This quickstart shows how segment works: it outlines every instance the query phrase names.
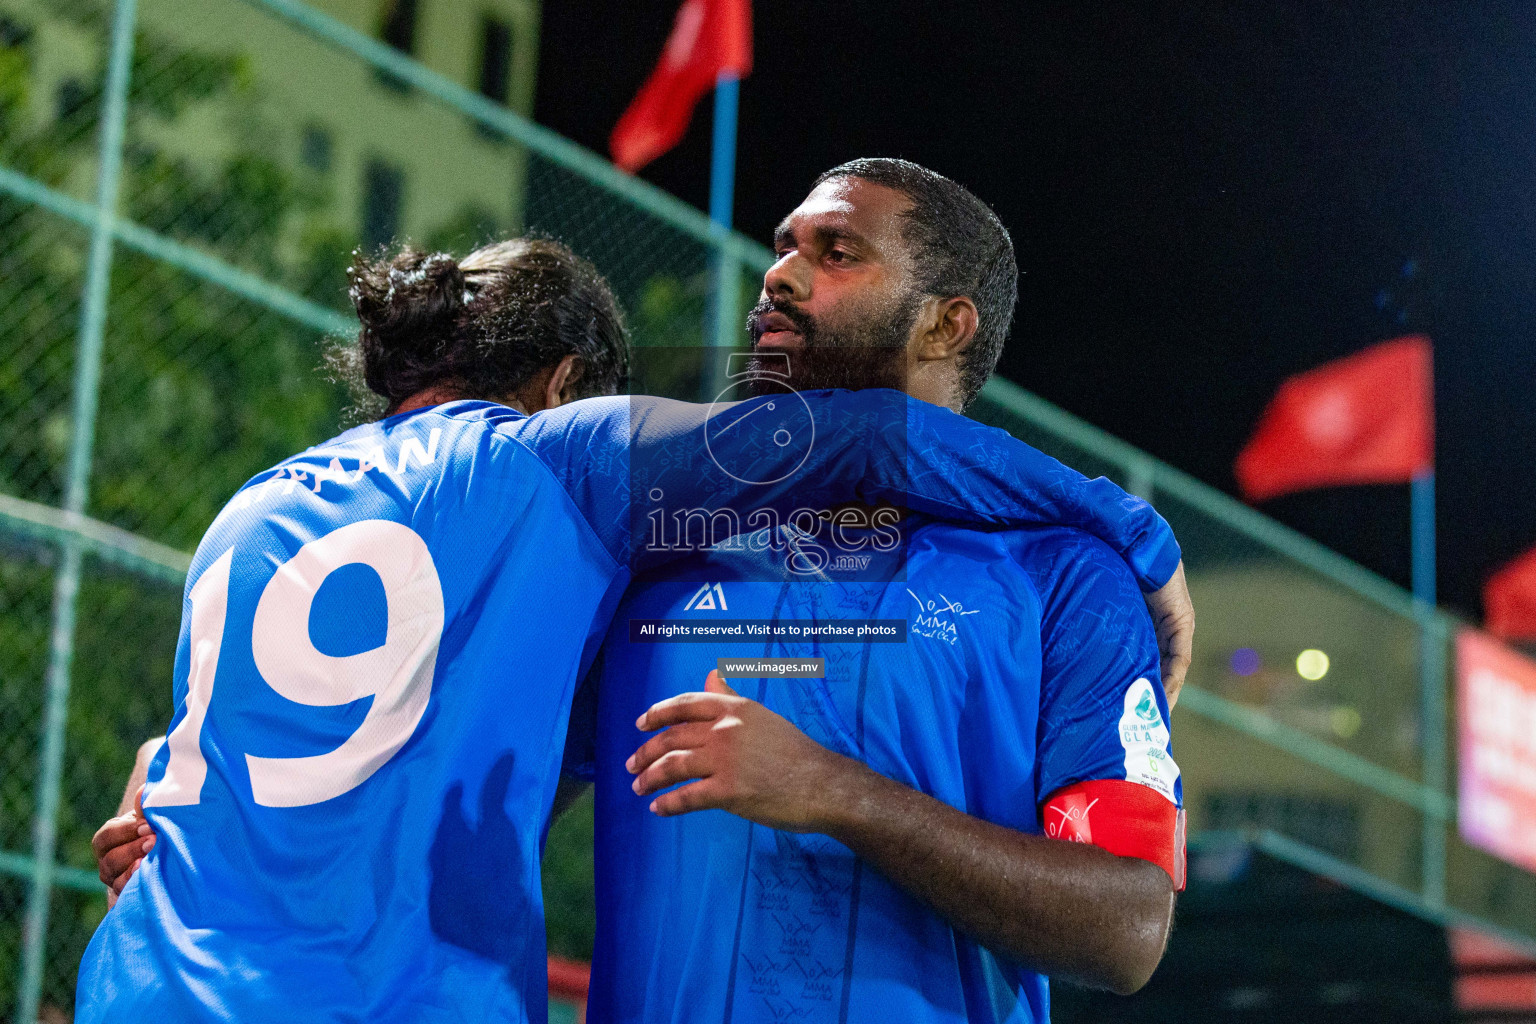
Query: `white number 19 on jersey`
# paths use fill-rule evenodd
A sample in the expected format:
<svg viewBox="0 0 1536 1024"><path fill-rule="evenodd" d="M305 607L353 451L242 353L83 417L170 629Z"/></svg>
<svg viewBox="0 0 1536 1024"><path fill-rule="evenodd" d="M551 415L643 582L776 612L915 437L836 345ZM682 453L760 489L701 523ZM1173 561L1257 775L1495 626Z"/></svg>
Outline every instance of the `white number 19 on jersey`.
<svg viewBox="0 0 1536 1024"><path fill-rule="evenodd" d="M268 807L297 807L334 799L364 782L405 744L416 728L428 704L444 620L444 601L439 577L425 541L410 527L384 520L367 520L347 525L304 545L265 585L253 617L250 637L256 668L267 685L292 702L312 706L338 706L372 695L373 701L361 725L335 749L311 756L272 758L245 754L255 803ZM199 804L208 767L199 742L215 680L224 635L233 547L206 569L191 591L190 656L185 716L167 739L170 755L165 775L146 794L145 807ZM386 642L371 650L342 657L327 656L315 647L308 632L311 607L322 583L336 568L362 562L377 572L388 603Z"/></svg>

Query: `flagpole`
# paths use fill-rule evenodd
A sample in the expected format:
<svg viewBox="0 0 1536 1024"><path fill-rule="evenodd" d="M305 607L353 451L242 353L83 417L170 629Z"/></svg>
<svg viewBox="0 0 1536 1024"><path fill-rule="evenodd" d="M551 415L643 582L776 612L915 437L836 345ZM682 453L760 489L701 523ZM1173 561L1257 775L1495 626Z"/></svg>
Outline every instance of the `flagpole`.
<svg viewBox="0 0 1536 1024"><path fill-rule="evenodd" d="M1439 799L1441 808L1449 807L1448 778L1448 725L1445 695L1447 638L1437 606L1435 469L1432 458L1411 477L1411 570L1419 641L1421 776L1422 785ZM1421 889L1425 901L1434 908L1445 905L1448 818L1422 810ZM1433 424L1433 356L1430 352L1427 377L1426 414ZM1430 452L1436 447L1430 427Z"/></svg>
<svg viewBox="0 0 1536 1024"><path fill-rule="evenodd" d="M732 228L734 179L739 93L739 79L734 71L723 71L717 76L714 98L714 120L709 212L711 221L726 232Z"/></svg>
<svg viewBox="0 0 1536 1024"><path fill-rule="evenodd" d="M735 72L727 70L717 76L714 97L714 112L709 211L716 245L711 255L711 287L706 316L706 344L725 351L735 347L741 336L739 301L739 264L729 244L733 218L734 184L739 96L739 78ZM704 372L705 401L712 400L727 384L727 358L722 350Z"/></svg>
<svg viewBox="0 0 1536 1024"><path fill-rule="evenodd" d="M1412 551L1412 584L1415 598L1432 609L1436 604L1435 513L1435 477L1433 469L1421 471L1412 478L1411 489Z"/></svg>
<svg viewBox="0 0 1536 1024"><path fill-rule="evenodd" d="M1447 735L1445 697L1445 642L1436 608L1435 474L1432 468L1418 472L1411 480L1412 582L1418 621L1423 785L1437 794L1445 794L1447 759ZM1446 820L1423 811L1421 891L1431 906L1443 905L1445 892Z"/></svg>

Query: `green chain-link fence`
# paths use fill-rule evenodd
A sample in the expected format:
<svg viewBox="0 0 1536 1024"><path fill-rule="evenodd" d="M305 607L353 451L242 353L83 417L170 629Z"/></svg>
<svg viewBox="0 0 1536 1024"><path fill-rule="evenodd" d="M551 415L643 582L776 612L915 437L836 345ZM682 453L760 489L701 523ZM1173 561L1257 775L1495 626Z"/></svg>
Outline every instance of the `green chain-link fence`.
<svg viewBox="0 0 1536 1024"><path fill-rule="evenodd" d="M250 474L336 432L345 397L317 371L326 336L349 331L341 276L351 249L397 235L451 248L529 229L555 235L598 264L622 297L638 345L701 345L724 340L769 258L764 248L712 229L703 216L567 141L296 0L0 0L0 1009L16 1006L14 1020L68 1018L79 956L106 907L87 840L115 808L137 744L169 723L171 666L187 555L221 504ZM1195 830L1230 832L1401 905L1443 920L1472 920L1536 941L1534 879L1463 847L1454 832L1446 762L1445 657L1448 622L1373 576L1011 386L994 382L976 413L1089 472L1106 472L1154 500L1180 532L1202 621L1199 655L1174 728ZM552 948L577 957L591 949L589 807L552 835L547 867ZM1238 646L1281 664L1303 646L1329 649L1334 669L1321 683L1233 673L1225 659Z"/></svg>

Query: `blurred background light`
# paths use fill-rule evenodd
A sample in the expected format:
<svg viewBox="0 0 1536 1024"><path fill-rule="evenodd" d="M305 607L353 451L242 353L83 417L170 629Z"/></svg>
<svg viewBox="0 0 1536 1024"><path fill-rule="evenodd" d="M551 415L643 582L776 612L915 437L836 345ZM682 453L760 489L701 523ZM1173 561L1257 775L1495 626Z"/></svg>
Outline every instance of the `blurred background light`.
<svg viewBox="0 0 1536 1024"><path fill-rule="evenodd" d="M1359 730L1362 724L1362 717L1356 708L1348 706L1339 706L1334 708L1330 714L1330 724L1334 733L1340 737L1346 739L1352 738Z"/></svg>
<svg viewBox="0 0 1536 1024"><path fill-rule="evenodd" d="M1303 679L1314 681L1322 679L1329 672L1330 662L1326 653L1316 649L1308 649L1301 652L1296 659L1296 671Z"/></svg>
<svg viewBox="0 0 1536 1024"><path fill-rule="evenodd" d="M1242 676L1251 676L1261 668L1261 660L1257 651L1251 648L1244 647L1236 650L1232 653L1230 660L1230 668L1236 674Z"/></svg>

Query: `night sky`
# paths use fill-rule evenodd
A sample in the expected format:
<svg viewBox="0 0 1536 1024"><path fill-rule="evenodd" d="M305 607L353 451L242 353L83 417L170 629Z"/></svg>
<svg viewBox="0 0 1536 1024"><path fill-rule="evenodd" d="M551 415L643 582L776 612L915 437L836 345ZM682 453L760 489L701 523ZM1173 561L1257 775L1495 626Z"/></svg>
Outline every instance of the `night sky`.
<svg viewBox="0 0 1536 1024"><path fill-rule="evenodd" d="M1399 333L1426 332L1436 342L1441 602L1477 619L1486 575L1536 541L1536 141L1536 7L1519 3L1267 4L992 3L759 0L755 10L756 72L743 84L736 215L739 228L763 242L820 171L855 156L905 156L959 180L992 205L1013 234L1022 272L1019 309L1001 374L1219 488L1233 491L1232 461L1282 378ZM678 0L546 2L536 119L597 150L661 52ZM1322 490L1265 503L1264 511L1404 585L1409 583L1407 486ZM700 208L706 205L710 134L707 97L684 143L642 175Z"/></svg>

